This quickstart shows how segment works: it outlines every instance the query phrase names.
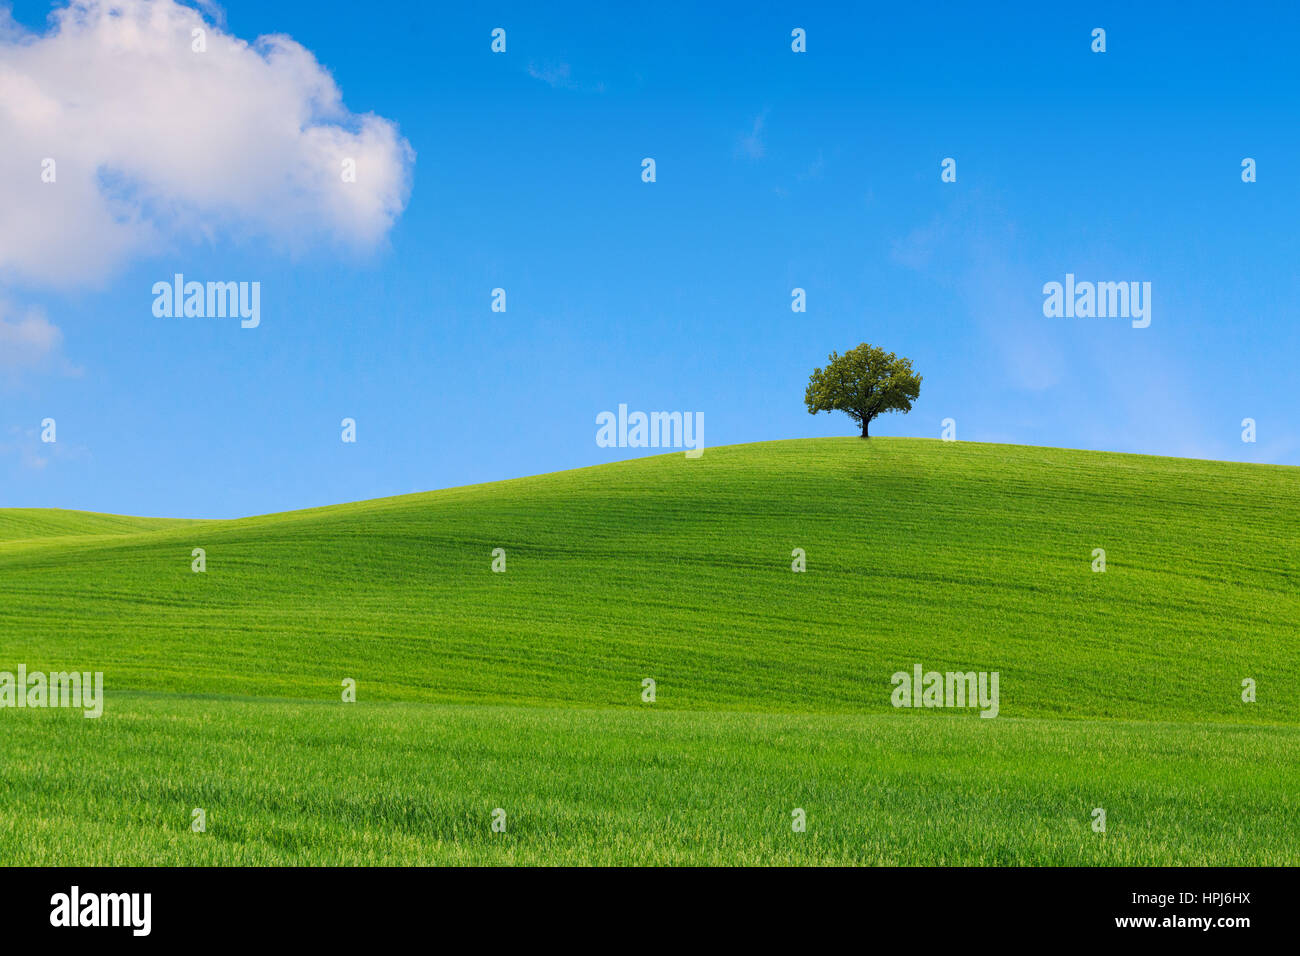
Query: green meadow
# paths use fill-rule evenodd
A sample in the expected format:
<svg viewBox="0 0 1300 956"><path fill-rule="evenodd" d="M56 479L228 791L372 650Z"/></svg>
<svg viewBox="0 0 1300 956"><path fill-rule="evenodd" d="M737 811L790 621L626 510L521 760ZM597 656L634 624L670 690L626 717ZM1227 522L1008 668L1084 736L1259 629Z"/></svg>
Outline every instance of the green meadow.
<svg viewBox="0 0 1300 956"><path fill-rule="evenodd" d="M1300 473L1294 468L929 440L840 438L710 448L695 461L677 453L569 472L227 522L147 519L58 511L0 510L0 671L103 671L106 701L98 720L64 709L0 709L0 862L27 864L1300 864ZM999 716L983 720L977 708L895 709L891 675L923 669L1000 674ZM190 831L192 809L206 810L206 832ZM1093 808L1106 809L1106 833L1093 831ZM343 681L356 681L356 703L342 701ZM493 549L505 549L505 572L493 572ZM194 548L205 550L206 571L193 572ZM793 550L803 549L806 571L792 572Z"/></svg>

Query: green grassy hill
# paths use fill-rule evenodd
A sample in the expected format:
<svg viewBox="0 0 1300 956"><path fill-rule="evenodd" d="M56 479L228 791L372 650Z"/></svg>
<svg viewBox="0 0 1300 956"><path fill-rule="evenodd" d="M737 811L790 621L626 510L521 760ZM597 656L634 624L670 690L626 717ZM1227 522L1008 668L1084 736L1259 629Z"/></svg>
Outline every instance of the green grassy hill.
<svg viewBox="0 0 1300 956"><path fill-rule="evenodd" d="M165 521L68 512L0 511L0 670L103 670L109 699L99 721L62 711L0 710L10 746L0 770L0 855L23 862L864 862L1235 863L1300 861L1300 539L1300 472L1288 468L1009 446L897 439L821 439L710 449L697 461L677 454L519 480L235 521ZM1000 672L1000 715L892 708L890 675L919 663L927 670ZM208 833L189 832L191 808L208 809ZM1108 832L1090 830L1091 808L1107 807ZM358 703L340 702L342 679L357 680ZM808 832L791 832L792 808L807 809ZM488 827L495 807L507 809L506 833ZM207 572L191 572L192 549L206 549ZM505 548L507 572L492 573L492 549ZM792 549L805 549L807 572L791 572ZM1242 702L1242 679L1257 681L1258 701ZM640 698L645 677L657 682L655 703ZM1092 571L1094 548L1105 548L1106 573Z"/></svg>

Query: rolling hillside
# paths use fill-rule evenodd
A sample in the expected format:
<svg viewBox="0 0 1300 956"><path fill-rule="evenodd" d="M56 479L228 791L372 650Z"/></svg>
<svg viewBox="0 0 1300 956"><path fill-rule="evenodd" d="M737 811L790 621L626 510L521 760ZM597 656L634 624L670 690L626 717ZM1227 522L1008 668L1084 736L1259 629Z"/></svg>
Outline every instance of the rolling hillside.
<svg viewBox="0 0 1300 956"><path fill-rule="evenodd" d="M98 721L64 711L0 711L11 745L0 769L0 853L21 862L797 862L1296 863L1300 831L1300 474L1289 468L939 441L845 438L711 448L698 461L676 454L499 483L232 521L165 521L66 512L0 511L0 669L103 671L108 701ZM999 719L980 720L975 710L910 710L891 707L892 673L925 670L1000 673ZM1104 835L1089 829L1089 810L1105 805L1113 822ZM190 833L190 809L204 806L212 817L208 833ZM487 826L496 806L515 821L501 834ZM793 807L808 810L808 832L791 833ZM357 680L358 703L340 702L342 679ZM193 548L206 550L206 573L191 571ZM1243 703L1242 679L1255 680L1259 699ZM793 549L805 550L807 571L791 572ZM492 572L494 548L505 549L506 572ZM657 682L654 703L642 701L643 679ZM1093 572L1095 548L1105 549L1106 572Z"/></svg>

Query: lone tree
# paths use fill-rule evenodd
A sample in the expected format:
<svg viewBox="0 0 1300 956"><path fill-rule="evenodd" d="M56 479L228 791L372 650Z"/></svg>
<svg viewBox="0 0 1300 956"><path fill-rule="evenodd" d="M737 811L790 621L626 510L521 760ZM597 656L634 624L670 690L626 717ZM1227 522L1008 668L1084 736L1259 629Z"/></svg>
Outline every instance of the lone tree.
<svg viewBox="0 0 1300 956"><path fill-rule="evenodd" d="M826 411L844 411L862 430L861 438L868 438L869 423L883 412L895 411L908 412L919 395L921 376L915 374L910 359L897 357L894 353L864 343L842 355L831 352L827 367L813 370L805 395L805 401L810 414Z"/></svg>

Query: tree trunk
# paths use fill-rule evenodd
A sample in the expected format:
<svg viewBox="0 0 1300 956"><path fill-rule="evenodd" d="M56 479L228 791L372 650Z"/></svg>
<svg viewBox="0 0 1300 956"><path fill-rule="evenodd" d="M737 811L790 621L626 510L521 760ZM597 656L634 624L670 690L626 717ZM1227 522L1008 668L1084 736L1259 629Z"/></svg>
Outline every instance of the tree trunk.
<svg viewBox="0 0 1300 956"><path fill-rule="evenodd" d="M868 430L869 426L869 420L864 418L862 424L862 431L861 438L865 439L869 438Z"/></svg>

